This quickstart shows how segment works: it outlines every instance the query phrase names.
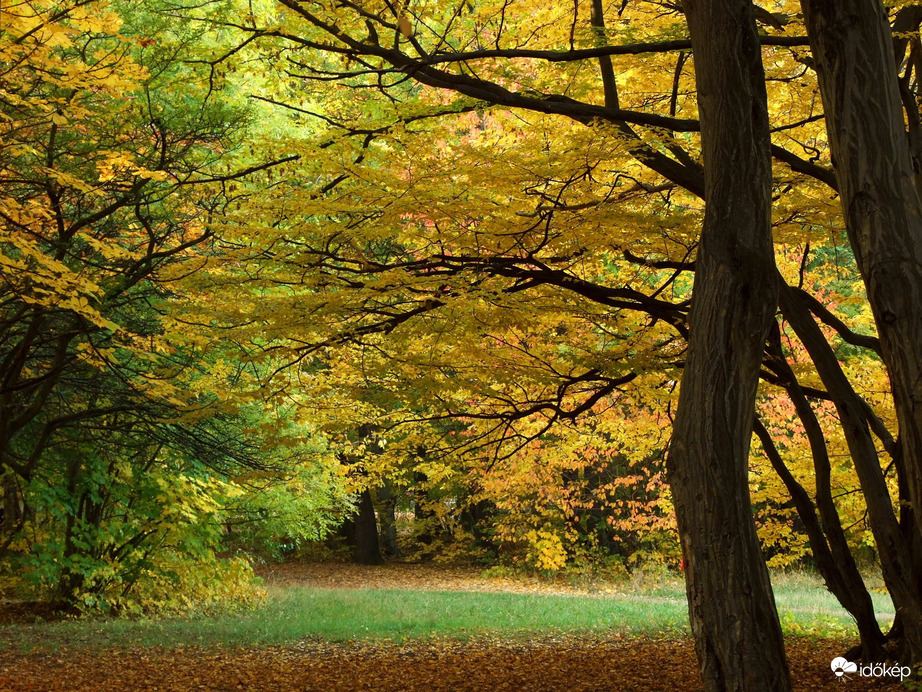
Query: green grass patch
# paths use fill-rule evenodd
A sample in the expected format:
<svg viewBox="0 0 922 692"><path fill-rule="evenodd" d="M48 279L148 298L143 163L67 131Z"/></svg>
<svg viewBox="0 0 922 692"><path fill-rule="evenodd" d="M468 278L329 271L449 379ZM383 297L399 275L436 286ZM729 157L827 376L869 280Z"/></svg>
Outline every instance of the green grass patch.
<svg viewBox="0 0 922 692"><path fill-rule="evenodd" d="M266 603L255 609L224 615L167 619L142 619L80 620L12 626L6 631L7 646L48 648L71 647L182 645L264 646L289 644L308 638L342 641L358 639L399 640L444 636L463 638L486 634L517 637L556 633L682 634L688 626L684 600L554 596L500 593L290 588L272 591Z"/></svg>
<svg viewBox="0 0 922 692"><path fill-rule="evenodd" d="M857 636L857 629L852 618L840 605L833 594L827 591L818 575L808 572L791 571L773 573L772 580L776 602L780 614L783 631L790 634L815 634L826 637ZM887 593L870 592L878 618L884 632L892 624L894 613L892 602ZM879 586L879 579L869 578L868 584L872 589Z"/></svg>
<svg viewBox="0 0 922 692"><path fill-rule="evenodd" d="M842 616L850 620L832 593L825 589L819 577L808 572L793 572L773 573L772 580L777 604L780 610L786 609L791 611L819 616ZM871 595L875 610L883 624L893 619L894 609L889 595L872 590ZM869 579L868 584L873 588L880 587L875 579Z"/></svg>
<svg viewBox="0 0 922 692"><path fill-rule="evenodd" d="M88 619L9 626L0 632L0 646L27 649L53 650L64 647L201 646L258 646L289 645L308 638L332 641L366 640L404 640L437 637L466 638L488 635L513 639L560 634L680 636L688 633L684 585L678 577L639 575L630 581L588 596L564 596L536 594L394 590L317 589L305 587L271 588L267 600L256 608L220 615L154 619ZM855 633L851 619L815 577L806 573L774 576L775 593L784 628L788 633L842 636ZM892 607L887 596L874 594L882 622L892 619Z"/></svg>

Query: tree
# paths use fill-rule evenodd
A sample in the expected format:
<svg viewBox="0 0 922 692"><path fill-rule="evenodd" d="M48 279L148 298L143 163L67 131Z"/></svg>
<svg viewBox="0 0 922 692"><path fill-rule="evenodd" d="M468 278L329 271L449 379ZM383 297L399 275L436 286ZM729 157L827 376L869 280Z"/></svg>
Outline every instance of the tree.
<svg viewBox="0 0 922 692"><path fill-rule="evenodd" d="M247 111L220 98L207 69L181 62L202 32L174 21L165 27L151 5L130 15L131 26L107 3L9 3L2 6L0 190L0 470L5 513L0 526L1 551L27 579L53 592L55 600L72 607L104 607L159 603L149 588L170 571L203 586L207 569L223 566L213 555L221 536L221 512L242 490L232 481L243 471L293 465L266 444L267 433L243 432L254 412L215 394L229 391L240 375L166 314L186 269L180 263L200 264L213 231L207 226L229 200L227 183L273 163L241 164L227 156L247 127ZM226 563L231 577L226 585L211 584L213 590L240 588L250 568ZM327 484L314 494L343 502ZM188 566L198 558L201 575Z"/></svg>
<svg viewBox="0 0 922 692"><path fill-rule="evenodd" d="M804 0L803 10L819 79L846 225L880 336L881 356L887 365L900 432L896 460L906 485L908 504L900 527L889 510L890 501L875 470L862 478L870 512L881 516L877 523L877 543L894 547L881 551L882 565L904 629L908 661L922 661L922 526L918 521L918 508L922 506L922 365L922 307L922 202L919 191L918 133L919 125L917 98L909 83L916 65L910 55L905 75L900 82L894 57L904 60L898 43L896 52L886 11L878 0L860 0L838 3ZM910 6L900 12L898 30L917 32L922 18L922 8ZM904 126L904 113L908 114L909 137Z"/></svg>
<svg viewBox="0 0 922 692"><path fill-rule="evenodd" d="M282 1L280 16L235 28L288 58L288 72L306 83L302 91L290 84L268 97L298 120L328 124L307 168L289 169L300 181L281 185L261 201L265 225L239 219L247 243L238 257L255 257L270 248L272 267L248 272L262 305L224 310L230 324L259 317L260 332L279 338L271 350L315 377L306 390L315 408L346 398L362 403L340 424L465 421L465 434L451 438L421 424L401 436L432 454L455 449L500 460L558 425L577 421L641 386L669 414L669 388L685 365L690 273L700 271L695 255L705 182L697 134L700 128L690 82L686 18L678 7L652 2L604 10L598 3L518 9L502 3L455 7L423 16L403 7ZM839 185L828 163L818 94L793 4L784 3L773 13L755 10L766 60L776 244L800 246L799 261L782 262L780 301L784 319L762 364L766 391L787 391L806 430L816 477L815 500L772 450L772 435L760 437L810 529L829 586L860 619L867 652L880 650L879 632L832 498L828 443L813 410L827 400L834 406L873 511L869 522L894 540L877 542L883 560L897 560L909 544L891 531L900 484L884 473L877 447L895 455L886 403L872 402L860 379L846 372L844 345L861 349L872 364L879 344L874 334L859 333L833 308L806 291L818 246L835 248L841 221L831 194ZM794 333L809 353L814 365L789 367ZM763 153L764 141L740 158L751 166ZM739 456L747 444L738 436L751 422L735 418ZM751 574L764 598L764 584L756 568ZM888 581L903 579L898 570L887 570ZM741 329L753 338L765 332Z"/></svg>

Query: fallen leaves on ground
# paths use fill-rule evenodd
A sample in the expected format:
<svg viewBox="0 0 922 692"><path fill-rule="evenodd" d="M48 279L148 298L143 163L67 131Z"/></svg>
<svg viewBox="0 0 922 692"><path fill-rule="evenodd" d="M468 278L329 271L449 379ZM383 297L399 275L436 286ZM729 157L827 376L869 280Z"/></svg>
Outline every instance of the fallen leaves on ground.
<svg viewBox="0 0 922 692"><path fill-rule="evenodd" d="M464 642L441 640L406 644L330 643L308 642L293 648L231 649L164 648L101 651L63 650L50 654L0 654L0 691L158 691L227 690L431 692L476 690L521 692L660 691L681 692L700 689L694 652L690 640L609 639L592 641L576 637L556 637L516 643L484 639ZM828 664L839 652L836 643L795 638L787 643L796 690L874 690L897 689L853 676L849 681L837 681Z"/></svg>
<svg viewBox="0 0 922 692"><path fill-rule="evenodd" d="M393 563L377 566L334 563L286 563L261 567L256 571L269 584L281 586L308 586L316 588L386 589L528 593L539 593L549 595L586 595L615 592L616 588L612 582L589 580L579 583L518 575L505 577L485 576L482 570L472 567L423 563Z"/></svg>

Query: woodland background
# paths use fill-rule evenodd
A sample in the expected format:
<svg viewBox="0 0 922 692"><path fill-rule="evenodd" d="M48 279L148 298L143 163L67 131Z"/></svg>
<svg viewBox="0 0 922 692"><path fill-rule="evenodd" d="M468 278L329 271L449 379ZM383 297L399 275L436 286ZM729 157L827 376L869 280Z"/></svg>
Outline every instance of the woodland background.
<svg viewBox="0 0 922 692"><path fill-rule="evenodd" d="M595 571L621 576L651 564L678 570L683 560L664 466L685 358L695 259L704 210L694 68L682 9L669 2L360 2L13 0L0 9L0 487L0 587L82 611L151 612L259 600L252 565L335 551L370 565L387 557L465 561L550 574ZM775 319L762 366L749 471L752 513L769 567L815 567L859 622L865 646L881 646L879 626L862 619L863 570L877 570L880 555L837 395L859 410L893 521L911 522L897 449L896 416L875 326L842 217L817 81L798 3L783 0L758 6L772 134L772 231L778 272L811 328L799 328L786 310ZM901 1L888 7L911 139L918 136L921 6ZM836 394L815 363L832 356L848 395Z"/></svg>

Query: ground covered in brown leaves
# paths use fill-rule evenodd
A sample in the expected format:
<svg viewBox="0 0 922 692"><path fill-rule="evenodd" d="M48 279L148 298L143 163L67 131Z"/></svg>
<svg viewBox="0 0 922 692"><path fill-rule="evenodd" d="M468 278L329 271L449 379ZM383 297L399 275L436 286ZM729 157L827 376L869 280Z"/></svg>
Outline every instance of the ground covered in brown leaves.
<svg viewBox="0 0 922 692"><path fill-rule="evenodd" d="M0 689L21 691L68 690L128 691L255 690L426 692L469 690L550 691L680 691L700 689L692 645L687 641L617 640L607 641L547 640L513 644L495 641L452 642L440 641L401 645L336 644L308 643L292 648L230 650L168 649L91 652L66 650L52 654L0 655ZM801 640L790 642L789 651L796 690L887 690L856 677L846 681L836 681L828 663L839 651L829 643Z"/></svg>
<svg viewBox="0 0 922 692"><path fill-rule="evenodd" d="M558 637L545 636L529 641L512 642L486 637L463 642L442 639L399 644L358 642L337 643L308 641L292 647L230 649L172 648L91 651L77 648L48 653L22 653L0 650L0 690L161 691L228 690L432 692L465 690L542 692L561 691L680 691L700 689L692 643L688 640ZM279 567L264 575L270 583L322 587L462 590L542 591L579 594L580 588L536 582L480 579L476 570L444 570L422 566L359 568L347 565L312 565ZM828 664L841 651L842 643L794 637L787 645L796 690L873 690L902 689L853 676L848 680L835 680Z"/></svg>
<svg viewBox="0 0 922 692"><path fill-rule="evenodd" d="M397 563L375 566L335 563L287 563L261 567L257 571L267 584L282 586L308 586L318 588L381 589L534 593L550 595L585 595L613 590L612 582L588 581L577 584L565 580L553 581L543 578L520 575L502 577L498 576L484 576L483 568L441 565L437 563Z"/></svg>

